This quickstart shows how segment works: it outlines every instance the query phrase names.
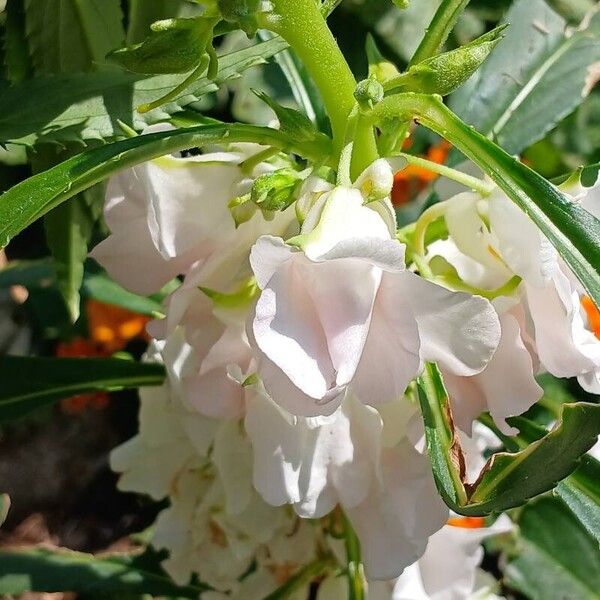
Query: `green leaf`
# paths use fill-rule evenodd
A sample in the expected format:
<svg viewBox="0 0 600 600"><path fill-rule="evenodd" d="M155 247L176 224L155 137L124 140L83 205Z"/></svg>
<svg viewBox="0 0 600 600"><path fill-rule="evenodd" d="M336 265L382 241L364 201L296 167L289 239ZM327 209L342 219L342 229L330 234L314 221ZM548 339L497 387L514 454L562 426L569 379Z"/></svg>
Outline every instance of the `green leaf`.
<svg viewBox="0 0 600 600"><path fill-rule="evenodd" d="M330 128L328 118L318 90L304 65L293 50L287 49L275 54L275 60L281 69L289 85L295 100L304 113L319 130L329 134ZM264 40L273 39L274 35L266 31L259 31L259 37Z"/></svg>
<svg viewBox="0 0 600 600"><path fill-rule="evenodd" d="M580 467L569 477L558 485L555 491L556 495L566 504L574 515L591 536L600 544L600 462L589 456L584 456Z"/></svg>
<svg viewBox="0 0 600 600"><path fill-rule="evenodd" d="M178 99L142 115L135 110L137 106L149 103L166 94L181 83L181 75L166 75L146 77L129 73L108 71L60 75L34 79L18 86L6 87L0 91L0 141L32 145L38 141L79 141L100 140L125 136L118 124L118 120L139 131L149 124L168 119L173 114L207 94L215 91L224 83L239 76L244 71L263 62L288 46L281 38L276 38L220 57L218 74L214 80L203 77L194 82ZM41 104L39 98L45 98Z"/></svg>
<svg viewBox="0 0 600 600"><path fill-rule="evenodd" d="M83 71L89 70L104 62L105 55L111 50L120 45L124 41L123 18L120 0L25 0L27 29L30 51L36 73L41 74Z"/></svg>
<svg viewBox="0 0 600 600"><path fill-rule="evenodd" d="M493 138L510 153L515 154L540 139L584 100L588 93L592 66L600 60L600 9L596 11L582 29L565 35L565 21L542 0L516 0L506 18L510 26L504 40L481 69L451 99L451 107L478 130Z"/></svg>
<svg viewBox="0 0 600 600"><path fill-rule="evenodd" d="M253 90L255 94L269 106L275 114L280 124L280 130L298 141L309 141L318 139L327 140L326 136L320 133L308 117L304 114L294 109L285 107L278 103L263 92L258 90Z"/></svg>
<svg viewBox="0 0 600 600"><path fill-rule="evenodd" d="M73 592L81 594L114 594L120 596L127 594L148 594L152 596L167 596L196 599L208 587L200 585L178 587L164 572L150 568L136 555L105 555L99 556L64 550L51 550L39 548L33 550L15 551L0 551L0 595L18 595L28 592Z"/></svg>
<svg viewBox="0 0 600 600"><path fill-rule="evenodd" d="M86 393L100 391L109 391L146 386L154 386L162 384L165 376L163 366L159 364L139 363L127 360L94 358L59 358L2 356L0 360L0 379L3 383L0 393L0 423L20 418L32 411L66 397Z"/></svg>
<svg viewBox="0 0 600 600"><path fill-rule="evenodd" d="M586 455L581 458L580 465L571 475L558 484L554 492L568 507L585 529L600 543L600 463L590 455ZM514 417L507 420L510 425L519 429L519 435L512 437L507 437L496 428L490 416L486 415L480 420L498 436L510 451L516 452L527 448L529 444L541 439L547 434L546 429L537 424L522 417ZM553 411L562 404L552 404Z"/></svg>
<svg viewBox="0 0 600 600"><path fill-rule="evenodd" d="M574 201L560 192L556 187L460 120L435 97L415 94L397 94L388 97L373 109L374 121L384 122L396 119L403 115L407 119L415 118L421 123L447 139L491 177L515 204L530 217L558 251L596 304L600 306L600 221Z"/></svg>
<svg viewBox="0 0 600 600"><path fill-rule="evenodd" d="M413 66L436 55L442 48L461 14L470 2L470 0L442 0L442 1L423 37L408 66Z"/></svg>
<svg viewBox="0 0 600 600"><path fill-rule="evenodd" d="M600 405L586 403L564 404L561 419L554 429L522 450L512 454L503 452L493 455L474 484L466 484L464 464L460 442L452 421L450 402L439 371L435 365L428 364L419 382L418 392L425 425L427 445L438 490L450 508L463 515L481 515L502 511L521 505L528 499L548 491L574 471L578 465L579 458L595 444L600 433Z"/></svg>
<svg viewBox="0 0 600 600"><path fill-rule="evenodd" d="M408 71L387 82L384 86L387 92L408 91L417 91L433 94L447 95L465 83L470 76L481 66L501 39L501 34L506 26L500 26L468 44L451 51L432 57L410 67Z"/></svg>
<svg viewBox="0 0 600 600"><path fill-rule="evenodd" d="M185 73L193 69L200 63L201 59L212 40L213 30L218 18L200 16L195 18L175 18L158 21L152 24L150 34L144 41L134 45L114 50L108 54L107 58L136 73L149 74Z"/></svg>
<svg viewBox="0 0 600 600"><path fill-rule="evenodd" d="M283 132L268 128L237 124L215 124L154 133L124 140L89 150L66 161L15 186L0 196L0 246L6 246L11 238L34 221L62 202L108 177L118 171L136 164L183 149L227 142L254 142L293 152L299 155L316 160L322 159L329 151L329 139L323 136L316 140L295 140Z"/></svg>
<svg viewBox="0 0 600 600"><path fill-rule="evenodd" d="M128 44L133 44L141 42L147 37L150 27L154 22L171 17L183 16L184 9L188 8L192 8L186 0L153 0L149 3L148 0L129 0L127 40Z"/></svg>
<svg viewBox="0 0 600 600"><path fill-rule="evenodd" d="M4 26L4 60L6 67L8 81L12 84L17 84L30 77L33 71L28 45L25 33L25 14L24 5L22 0L8 0L6 7L6 20Z"/></svg>
<svg viewBox="0 0 600 600"><path fill-rule="evenodd" d="M145 297L137 295L123 288L112 280L104 273L86 273L83 282L82 292L86 297L94 299L104 303L121 307L136 313L156 318L162 315L162 305L159 300L149 297Z"/></svg>
<svg viewBox="0 0 600 600"><path fill-rule="evenodd" d="M10 506L10 497L6 494L0 494L0 527L4 523L7 517Z"/></svg>
<svg viewBox="0 0 600 600"><path fill-rule="evenodd" d="M80 290L84 275L84 262L88 253L88 244L93 228L93 221L82 195L76 197L70 202L57 207L45 216L44 223L47 243L53 257L59 290L64 299L73 323L79 318L80 306Z"/></svg>
<svg viewBox="0 0 600 600"><path fill-rule="evenodd" d="M597 600L600 587L600 555L597 544L566 509L557 501L550 498L541 498L524 508L518 517L519 538L505 571L508 585L520 591L532 600Z"/></svg>

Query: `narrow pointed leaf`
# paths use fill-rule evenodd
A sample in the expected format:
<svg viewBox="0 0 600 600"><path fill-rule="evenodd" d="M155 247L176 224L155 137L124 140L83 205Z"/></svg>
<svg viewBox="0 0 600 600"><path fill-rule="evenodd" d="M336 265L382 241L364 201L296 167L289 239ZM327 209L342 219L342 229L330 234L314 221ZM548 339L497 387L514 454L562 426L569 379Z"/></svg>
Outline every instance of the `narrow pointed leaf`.
<svg viewBox="0 0 600 600"><path fill-rule="evenodd" d="M296 153L307 158L319 160L328 150L329 139L323 136L316 140L297 141L282 132L268 128L237 124L216 124L159 132L119 141L86 151L44 172L27 179L0 196L0 247L6 246L11 238L37 219L59 204L120 170L145 161L183 149L226 142L256 142Z"/></svg>
<svg viewBox="0 0 600 600"><path fill-rule="evenodd" d="M145 114L138 113L136 107L160 98L179 85L186 75L141 76L116 70L48 76L27 81L17 86L7 87L0 90L0 141L32 145L38 141L48 142L65 141L85 142L125 136L118 124L118 120L139 131L149 124L161 121L209 93L216 91L220 85L239 76L243 71L262 63L268 58L287 47L287 43L279 38L271 40L220 57L218 74L214 80L203 77L194 82L178 99ZM41 104L39 98L45 98Z"/></svg>
<svg viewBox="0 0 600 600"><path fill-rule="evenodd" d="M600 405L586 403L564 404L561 420L547 435L517 453L497 453L488 462L477 481L471 485L466 484L464 462L458 436L452 422L450 403L441 375L435 365L428 365L419 382L419 395L425 426L428 450L431 457L435 480L442 497L453 510L463 515L483 515L504 510L521 505L528 499L550 490L577 468L580 457L594 445L600 432Z"/></svg>
<svg viewBox="0 0 600 600"><path fill-rule="evenodd" d="M87 358L58 358L3 356L0 360L0 379L3 383L0 389L0 423L19 418L36 409L50 404L63 398L85 393L100 391L110 391L128 388L160 385L165 378L164 367L158 364L142 363L117 359Z"/></svg>

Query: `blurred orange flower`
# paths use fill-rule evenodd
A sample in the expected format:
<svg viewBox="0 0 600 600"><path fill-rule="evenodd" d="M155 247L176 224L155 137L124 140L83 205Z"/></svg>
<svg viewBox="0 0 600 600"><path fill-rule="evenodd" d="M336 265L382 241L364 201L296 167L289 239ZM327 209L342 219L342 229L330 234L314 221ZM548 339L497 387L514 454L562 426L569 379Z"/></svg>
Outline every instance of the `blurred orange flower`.
<svg viewBox="0 0 600 600"><path fill-rule="evenodd" d="M406 204L415 196L426 188L428 184L436 179L438 175L427 169L414 165L409 165L404 169L396 173L394 179L394 185L392 191L392 204L397 207ZM452 147L450 143L443 139L441 142L429 148L425 158L438 164L444 164Z"/></svg>

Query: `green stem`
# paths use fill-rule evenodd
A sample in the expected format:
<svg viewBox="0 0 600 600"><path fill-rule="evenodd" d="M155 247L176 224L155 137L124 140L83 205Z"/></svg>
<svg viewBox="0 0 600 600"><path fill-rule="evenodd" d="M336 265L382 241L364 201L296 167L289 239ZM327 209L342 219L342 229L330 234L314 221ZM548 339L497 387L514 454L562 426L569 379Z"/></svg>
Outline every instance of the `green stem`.
<svg viewBox="0 0 600 600"><path fill-rule="evenodd" d="M262 15L260 25L280 35L287 41L303 62L320 92L331 123L334 142L334 162L338 158L342 151L348 117L355 104L354 93L356 86L356 81L327 24L314 0L273 0L274 11ZM370 128L370 136L361 131L356 146L357 151L356 170L359 170L377 158L374 136Z"/></svg>
<svg viewBox="0 0 600 600"><path fill-rule="evenodd" d="M441 49L455 25L460 15L465 8L469 4L470 0L443 0L425 33L424 37L412 58L409 64L409 67L419 63L426 59L436 55Z"/></svg>
<svg viewBox="0 0 600 600"><path fill-rule="evenodd" d="M350 522L345 514L343 514L343 519L345 546L348 561L347 572L349 587L349 600L365 600L366 596L366 589L365 580L361 558L360 543L356 534Z"/></svg>
<svg viewBox="0 0 600 600"><path fill-rule="evenodd" d="M404 157L409 164L421 167L457 182L472 190L477 192L484 197L489 196L492 192L495 186L487 183L478 178L441 164L419 157L410 154L400 153L400 156Z"/></svg>
<svg viewBox="0 0 600 600"><path fill-rule="evenodd" d="M372 110L371 119L374 124L413 119L445 138L483 170L523 212L527 214L555 247L580 281L592 299L600 303L600 257L600 238L598 234L598 221L580 206L567 198L552 184L525 165L521 163L487 138L464 123L444 105L439 97L425 94L404 93L387 97Z"/></svg>

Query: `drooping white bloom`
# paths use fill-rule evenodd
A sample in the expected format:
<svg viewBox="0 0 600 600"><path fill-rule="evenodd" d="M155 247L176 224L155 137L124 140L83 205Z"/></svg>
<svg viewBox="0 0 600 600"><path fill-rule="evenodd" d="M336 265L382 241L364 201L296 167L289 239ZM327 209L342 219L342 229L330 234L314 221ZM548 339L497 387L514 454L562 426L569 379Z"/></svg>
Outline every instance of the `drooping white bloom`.
<svg viewBox="0 0 600 600"><path fill-rule="evenodd" d="M245 425L254 450L254 485L266 501L274 505L292 504L300 517L319 518L328 514L339 504L349 517L361 541L363 561L368 575L375 579L388 579L396 576L423 553L429 536L443 525L447 517L447 510L436 491L428 459L417 452L400 431L395 433L401 440L387 446L383 434L383 419L377 410L363 404L351 395L346 396L342 404L332 415L307 418L292 416L272 401L259 385L256 390L249 390Z"/></svg>
<svg viewBox="0 0 600 600"><path fill-rule="evenodd" d="M155 292L174 277L184 272L197 261L216 261L218 265L206 266L206 269L232 276L231 269L223 268L233 266L233 275L256 237L271 228L255 230L266 221L259 212L237 232L228 204L234 198L249 192L254 178L275 168L267 163L260 163L247 174L240 166L243 161L261 151L261 147L254 144L237 144L226 150L182 158L170 155L146 162L121 172L109 180L103 216L112 234L93 249L91 255L123 286L137 293L146 294Z"/></svg>
<svg viewBox="0 0 600 600"><path fill-rule="evenodd" d="M259 373L273 399L292 414L309 416L333 414L349 388L364 404L377 405L400 397L411 380L417 376L424 360L436 361L453 373L471 376L484 368L498 346L500 331L497 316L490 303L482 298L453 292L425 280L406 270L404 260L404 246L395 239L395 221L388 201L366 203L361 189L338 187L321 196L304 220L301 235L287 243L280 238L265 236L259 239L252 251L250 260L261 294L258 300L252 330L260 356ZM368 172L359 181L365 186ZM372 166L371 171L379 176L379 169Z"/></svg>
<svg viewBox="0 0 600 600"><path fill-rule="evenodd" d="M111 454L111 468L121 474L118 485L121 490L147 494L157 500L168 498L170 506L160 513L156 523L152 542L155 547L168 549L170 555L162 564L177 583L186 584L194 573L217 590L236 591L240 586L239 579L256 559L269 553L268 544L295 528L295 519L285 511L266 504L255 491L252 484L251 446L239 420L216 420L205 417L183 406L177 372L181 366L175 355L184 353L185 344L179 331L166 343L155 344L152 353L155 359L161 354L170 360L170 383L155 389L141 390L140 433Z"/></svg>
<svg viewBox="0 0 600 600"><path fill-rule="evenodd" d="M505 416L521 413L541 397L541 390L532 377L540 368L560 377L578 377L583 387L590 391L600 391L600 343L590 325L589 316L584 309L588 302L581 286L533 221L499 190L495 190L487 200L474 193L462 193L447 201L446 217L450 239L436 242L429 247L429 257L441 256L455 269L461 279L472 286L489 290L500 288L515 276L521 277L522 283L495 300L494 304L501 316L502 340L494 358L481 374L469 379L446 376L446 383L457 400L459 423L463 429L472 417L487 408L506 432L510 430L502 423ZM584 193L579 201L590 206L594 203ZM509 382L504 375L510 363L511 378Z"/></svg>

